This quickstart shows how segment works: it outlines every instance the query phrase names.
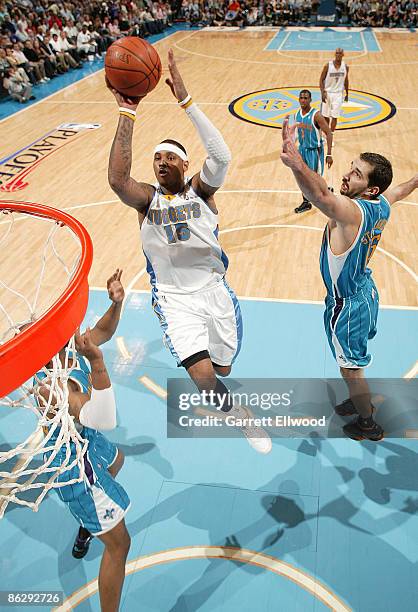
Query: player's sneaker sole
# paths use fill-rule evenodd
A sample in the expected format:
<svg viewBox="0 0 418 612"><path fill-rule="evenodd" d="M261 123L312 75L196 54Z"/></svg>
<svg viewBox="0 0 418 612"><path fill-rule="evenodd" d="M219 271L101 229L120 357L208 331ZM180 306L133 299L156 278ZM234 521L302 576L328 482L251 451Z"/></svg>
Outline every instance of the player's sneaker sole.
<svg viewBox="0 0 418 612"><path fill-rule="evenodd" d="M250 445L253 449L262 454L267 454L271 452L272 448L272 442L268 433L261 427L251 425L249 426L243 426L239 427ZM252 413L247 409L241 406L234 406L231 412L236 418L245 419L253 418Z"/></svg>

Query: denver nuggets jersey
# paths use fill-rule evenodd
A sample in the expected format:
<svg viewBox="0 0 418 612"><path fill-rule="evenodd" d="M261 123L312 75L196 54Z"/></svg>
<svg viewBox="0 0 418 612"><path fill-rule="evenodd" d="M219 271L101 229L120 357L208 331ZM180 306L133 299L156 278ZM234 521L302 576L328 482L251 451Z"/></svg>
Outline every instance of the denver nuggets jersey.
<svg viewBox="0 0 418 612"><path fill-rule="evenodd" d="M362 221L356 239L347 251L340 255L334 255L331 250L329 242L329 228L327 223L324 233L320 257L320 264L321 272L328 294L337 297L345 298L354 295L359 291L371 274L371 270L367 266L380 240L384 228L390 216L390 204L383 195L379 195L377 200L354 199L362 212Z"/></svg>
<svg viewBox="0 0 418 612"><path fill-rule="evenodd" d="M199 197L188 182L184 192L174 195L164 194L160 186L156 187L155 193L141 228L142 245L147 262L147 268L153 288L169 293L193 293L208 289L221 281L228 267L228 260L218 241L218 221L217 214L213 213L203 199Z"/></svg>
<svg viewBox="0 0 418 612"><path fill-rule="evenodd" d="M344 89L344 84L347 72L346 65L343 60L339 68L335 68L334 61L329 61L327 74L325 80L324 86L326 91L330 93L343 93Z"/></svg>
<svg viewBox="0 0 418 612"><path fill-rule="evenodd" d="M299 148L310 149L320 148L322 144L320 133L320 129L315 124L315 116L318 111L317 109L312 108L305 116L300 108L295 114L295 122L302 125L297 130L298 134Z"/></svg>

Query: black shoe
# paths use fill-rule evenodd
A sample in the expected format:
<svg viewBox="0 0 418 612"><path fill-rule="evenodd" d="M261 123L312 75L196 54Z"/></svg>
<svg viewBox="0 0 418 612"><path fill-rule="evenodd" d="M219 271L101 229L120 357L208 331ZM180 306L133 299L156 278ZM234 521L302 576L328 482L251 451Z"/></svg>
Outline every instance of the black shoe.
<svg viewBox="0 0 418 612"><path fill-rule="evenodd" d="M89 549L90 543L94 536L86 529L80 526L78 534L76 538L73 546L72 553L73 557L80 559L84 557L87 553Z"/></svg>
<svg viewBox="0 0 418 612"><path fill-rule="evenodd" d="M294 209L294 212L297 213L302 213L308 211L312 209L312 205L309 201L305 200L301 203L301 205Z"/></svg>
<svg viewBox="0 0 418 612"><path fill-rule="evenodd" d="M328 186L328 190L333 193L334 193L334 188L332 186Z"/></svg>
<svg viewBox="0 0 418 612"><path fill-rule="evenodd" d="M360 426L358 418L343 427L344 433L350 438L356 440L362 440L379 441L383 439L384 435L384 431L382 427L378 424L374 422L371 428L367 428Z"/></svg>
<svg viewBox="0 0 418 612"><path fill-rule="evenodd" d="M346 399L340 404L334 407L334 412L340 416L350 416L356 414L357 414L357 412L353 403L351 399Z"/></svg>
<svg viewBox="0 0 418 612"><path fill-rule="evenodd" d="M343 417L347 416L351 416L355 414L358 414L353 402L350 397L338 405L334 407L335 413ZM376 413L376 408L372 405L372 415Z"/></svg>

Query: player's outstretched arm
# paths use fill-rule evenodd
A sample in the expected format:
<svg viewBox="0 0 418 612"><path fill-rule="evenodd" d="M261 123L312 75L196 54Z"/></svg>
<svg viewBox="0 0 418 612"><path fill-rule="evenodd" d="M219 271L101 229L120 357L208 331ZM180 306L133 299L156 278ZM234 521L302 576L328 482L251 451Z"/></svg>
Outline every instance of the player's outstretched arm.
<svg viewBox="0 0 418 612"><path fill-rule="evenodd" d="M285 165L291 168L299 187L306 198L327 216L335 221L344 225L358 224L361 220L361 214L360 210L350 198L335 194L329 191L325 180L319 175L308 168L296 147L293 135L296 126L289 127L289 121L287 117L283 124L283 150L281 154L281 159Z"/></svg>
<svg viewBox="0 0 418 612"><path fill-rule="evenodd" d="M414 190L418 188L418 174L417 174L409 180L396 186L390 187L383 193L384 197L392 204L398 201L402 200L410 195Z"/></svg>
<svg viewBox="0 0 418 612"><path fill-rule="evenodd" d="M130 175L132 160L132 139L134 123L136 118L136 110L141 98L128 98L124 96L111 87L106 79L106 84L114 96L119 106L119 120L115 137L112 146L110 154L108 170L108 180L112 189L125 204L134 208L139 212L144 212L151 201L155 190L153 186L145 183L135 181Z"/></svg>
<svg viewBox="0 0 418 612"><path fill-rule="evenodd" d="M117 269L107 281L108 296L112 303L110 307L91 330L91 339L94 344L99 346L111 339L115 332L119 323L122 305L125 294L123 285L121 281L122 271L121 269Z"/></svg>
<svg viewBox="0 0 418 612"><path fill-rule="evenodd" d="M168 53L168 65L170 73L170 77L166 81L180 105L186 112L195 127L206 150L208 155L199 174L194 175L192 181L192 185L195 191L202 197L206 199L212 196L223 184L231 158L231 153L222 136L218 130L192 100L191 96L188 93L176 64L173 51L170 49Z"/></svg>
<svg viewBox="0 0 418 612"><path fill-rule="evenodd" d="M93 343L90 328L82 336L77 329L75 335L76 351L87 358L90 364L91 372L92 389L90 394L74 390L72 381L68 380L68 393L69 413L81 424L94 429L105 430L113 429L116 425L116 405L113 390L101 350ZM47 384L41 384L35 391L41 406L46 407L50 401L52 409L56 403L56 396L50 397L52 388Z"/></svg>
<svg viewBox="0 0 418 612"><path fill-rule="evenodd" d="M116 405L112 385L103 359L103 355L101 351L93 341L90 330L88 327L86 331L82 336L78 330L75 334L75 341L77 352L85 357L90 362L92 387L91 395L71 392L69 397L70 413L83 425L94 429L105 430L112 430L116 425Z"/></svg>

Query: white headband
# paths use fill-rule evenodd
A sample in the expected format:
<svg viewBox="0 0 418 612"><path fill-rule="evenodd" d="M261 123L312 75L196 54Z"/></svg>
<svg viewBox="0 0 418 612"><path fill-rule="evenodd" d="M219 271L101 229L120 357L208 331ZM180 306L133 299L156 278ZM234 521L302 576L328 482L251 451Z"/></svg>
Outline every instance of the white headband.
<svg viewBox="0 0 418 612"><path fill-rule="evenodd" d="M185 152L175 145L170 143L165 143L165 142L156 146L154 150L154 155L157 153L164 151L173 153L180 157L183 161L188 161L187 154L186 156Z"/></svg>

